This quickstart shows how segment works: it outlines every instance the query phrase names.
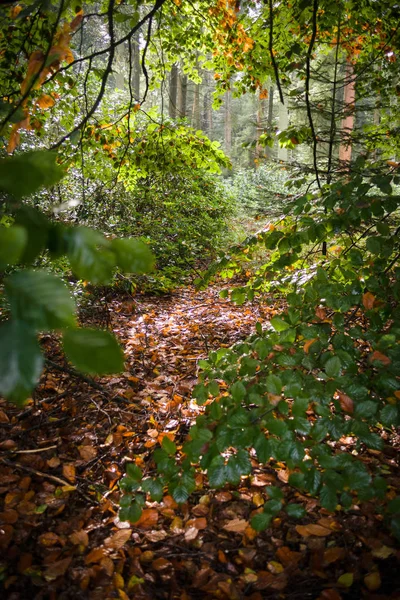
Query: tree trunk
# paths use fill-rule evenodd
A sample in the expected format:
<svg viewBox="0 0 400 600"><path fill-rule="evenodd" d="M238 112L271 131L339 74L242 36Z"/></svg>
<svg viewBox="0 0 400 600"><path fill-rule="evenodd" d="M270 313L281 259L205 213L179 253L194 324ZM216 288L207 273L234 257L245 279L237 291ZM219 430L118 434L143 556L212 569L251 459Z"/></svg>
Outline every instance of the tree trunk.
<svg viewBox="0 0 400 600"><path fill-rule="evenodd" d="M289 125L289 116L288 109L286 104L279 103L278 127L281 132L287 129ZM278 146L278 160L282 162L288 162L288 149Z"/></svg>
<svg viewBox="0 0 400 600"><path fill-rule="evenodd" d="M196 129L200 129L200 85L195 83L194 90L193 102L192 115L191 126Z"/></svg>
<svg viewBox="0 0 400 600"><path fill-rule="evenodd" d="M170 74L169 81L169 117L175 121L177 114L177 102L178 80L178 66L176 62L172 67Z"/></svg>
<svg viewBox="0 0 400 600"><path fill-rule="evenodd" d="M355 81L353 75L353 67L349 61L346 65L345 80L344 94L343 107L344 116L341 123L342 139L339 149L339 160L345 162L349 168L352 154L351 138L351 134L354 128L354 117L355 95Z"/></svg>
<svg viewBox="0 0 400 600"><path fill-rule="evenodd" d="M133 56L132 75L132 90L135 101L140 102L140 54L139 35L138 31L133 37L132 52Z"/></svg>
<svg viewBox="0 0 400 600"><path fill-rule="evenodd" d="M225 124L224 133L225 149L228 154L230 154L232 147L232 120L231 97L231 92L232 91L228 90L225 95Z"/></svg>
<svg viewBox="0 0 400 600"><path fill-rule="evenodd" d="M178 76L178 80L177 103L177 116L183 118L187 117L187 83L188 85L187 75L180 73Z"/></svg>

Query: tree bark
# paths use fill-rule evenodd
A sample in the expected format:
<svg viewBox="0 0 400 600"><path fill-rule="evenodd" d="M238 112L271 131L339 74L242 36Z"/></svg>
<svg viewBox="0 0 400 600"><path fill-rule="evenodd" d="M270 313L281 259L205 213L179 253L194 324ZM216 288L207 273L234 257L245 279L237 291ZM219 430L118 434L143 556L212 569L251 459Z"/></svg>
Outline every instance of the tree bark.
<svg viewBox="0 0 400 600"><path fill-rule="evenodd" d="M225 149L228 154L232 151L232 123L231 92L232 91L228 90L225 95L225 122L224 133Z"/></svg>
<svg viewBox="0 0 400 600"><path fill-rule="evenodd" d="M169 117L175 121L177 114L177 102L178 80L178 66L176 62L172 67L170 74L169 81Z"/></svg>
<svg viewBox="0 0 400 600"><path fill-rule="evenodd" d="M187 117L187 88L188 82L187 75L182 73L178 73L178 80L177 103L177 116L183 118Z"/></svg>
<svg viewBox="0 0 400 600"><path fill-rule="evenodd" d="M132 51L133 55L132 76L132 88L134 99L139 103L140 97L140 53L139 34L137 31L133 37Z"/></svg>
<svg viewBox="0 0 400 600"><path fill-rule="evenodd" d="M354 128L354 117L355 95L355 84L353 68L350 62L347 62L346 66L345 79L346 83L344 89L343 111L344 115L341 125L342 139L339 149L339 160L350 166L352 153L351 134Z"/></svg>

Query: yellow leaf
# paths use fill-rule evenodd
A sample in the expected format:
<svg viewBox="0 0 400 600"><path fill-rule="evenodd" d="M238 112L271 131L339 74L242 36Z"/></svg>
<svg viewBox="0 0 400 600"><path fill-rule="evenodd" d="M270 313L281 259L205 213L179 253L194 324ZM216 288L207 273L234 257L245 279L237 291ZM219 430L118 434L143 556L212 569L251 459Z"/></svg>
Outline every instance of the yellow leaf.
<svg viewBox="0 0 400 600"><path fill-rule="evenodd" d="M381 586L381 579L379 571L375 571L368 574L364 577L364 582L369 591L374 591L378 590Z"/></svg>
<svg viewBox="0 0 400 600"><path fill-rule="evenodd" d="M347 587L351 587L353 583L354 579L354 577L353 573L345 573L338 578L337 583L342 586Z"/></svg>

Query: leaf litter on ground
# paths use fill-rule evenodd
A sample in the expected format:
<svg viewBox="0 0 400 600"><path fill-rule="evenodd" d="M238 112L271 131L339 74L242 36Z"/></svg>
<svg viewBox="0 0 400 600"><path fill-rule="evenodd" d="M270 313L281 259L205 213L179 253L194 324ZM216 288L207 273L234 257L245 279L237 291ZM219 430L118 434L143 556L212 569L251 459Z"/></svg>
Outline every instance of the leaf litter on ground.
<svg viewBox="0 0 400 600"><path fill-rule="evenodd" d="M180 507L169 494L159 503L147 503L138 523L123 522L118 519L119 481L124 475L126 460L133 460L141 467L151 471L151 452L165 438L182 443L192 422L202 410L190 397L197 377L197 363L212 350L229 346L253 332L257 320L264 323L283 310L279 303L253 302L238 306L220 298L217 285L199 293L188 287L167 297L116 297L105 293L99 309L84 312L85 324L113 329L125 349L125 371L120 375L96 380L98 388L70 372L54 337L43 336L42 344L51 361L30 404L21 410L0 401L0 577L4 597L13 600L86 598L90 600L113 598L145 600L175 598L182 600L216 598L231 600L272 598L336 600L358 597L383 600L400 597L400 583L397 576L400 557L399 550L369 503L334 515L319 507L318 501L287 486L289 471L281 464L253 464L254 476L242 479L239 487L210 492L200 471L196 474L196 492ZM307 516L299 521L280 511L265 532L256 532L249 523L268 499L265 489L272 485L282 489L285 504L295 503L304 507ZM399 489L400 478L395 449L388 445L385 453L365 453L362 460L379 462L390 475L391 490ZM340 451L353 451L353 439L340 440Z"/></svg>

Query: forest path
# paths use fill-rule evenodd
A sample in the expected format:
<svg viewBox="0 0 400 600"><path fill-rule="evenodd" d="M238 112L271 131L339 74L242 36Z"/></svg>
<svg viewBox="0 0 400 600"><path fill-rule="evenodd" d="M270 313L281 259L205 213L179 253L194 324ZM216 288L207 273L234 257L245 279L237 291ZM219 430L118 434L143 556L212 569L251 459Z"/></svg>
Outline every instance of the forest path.
<svg viewBox="0 0 400 600"><path fill-rule="evenodd" d="M274 598L337 600L353 597L373 598L374 589L380 591L379 599L392 598L397 579L396 548L369 504L347 514L331 515L319 507L315 499L302 495L287 485L288 473L284 465L264 466L254 463L254 477L244 479L238 488L210 492L200 470L196 477L197 489L186 504L178 506L168 494L160 504L148 503L138 524L118 521L119 481L125 474L125 458L133 459L148 475L152 473L151 453L166 434L181 444L200 409L190 398L196 380L198 360L219 347L228 346L253 332L256 321L266 322L282 308L256 302L238 307L220 298L218 285L201 292L186 288L165 297L119 297L106 292L81 311L86 325L108 326L119 336L126 354L125 373L97 380L95 385L71 374L53 337L45 337L42 342L53 363L45 373L35 396L36 404L21 410L0 402L0 513L1 525L0 549L5 557L0 565L6 597L11 600L41 599L59 600L74 599L102 600L112 598L143 600L166 599L192 600L203 599L232 600ZM257 534L249 525L252 513L267 501L266 485L280 486L285 500L303 503L308 515L301 523L280 514L268 531ZM393 472L393 486L400 481L392 458L365 455L365 461L378 460Z"/></svg>

